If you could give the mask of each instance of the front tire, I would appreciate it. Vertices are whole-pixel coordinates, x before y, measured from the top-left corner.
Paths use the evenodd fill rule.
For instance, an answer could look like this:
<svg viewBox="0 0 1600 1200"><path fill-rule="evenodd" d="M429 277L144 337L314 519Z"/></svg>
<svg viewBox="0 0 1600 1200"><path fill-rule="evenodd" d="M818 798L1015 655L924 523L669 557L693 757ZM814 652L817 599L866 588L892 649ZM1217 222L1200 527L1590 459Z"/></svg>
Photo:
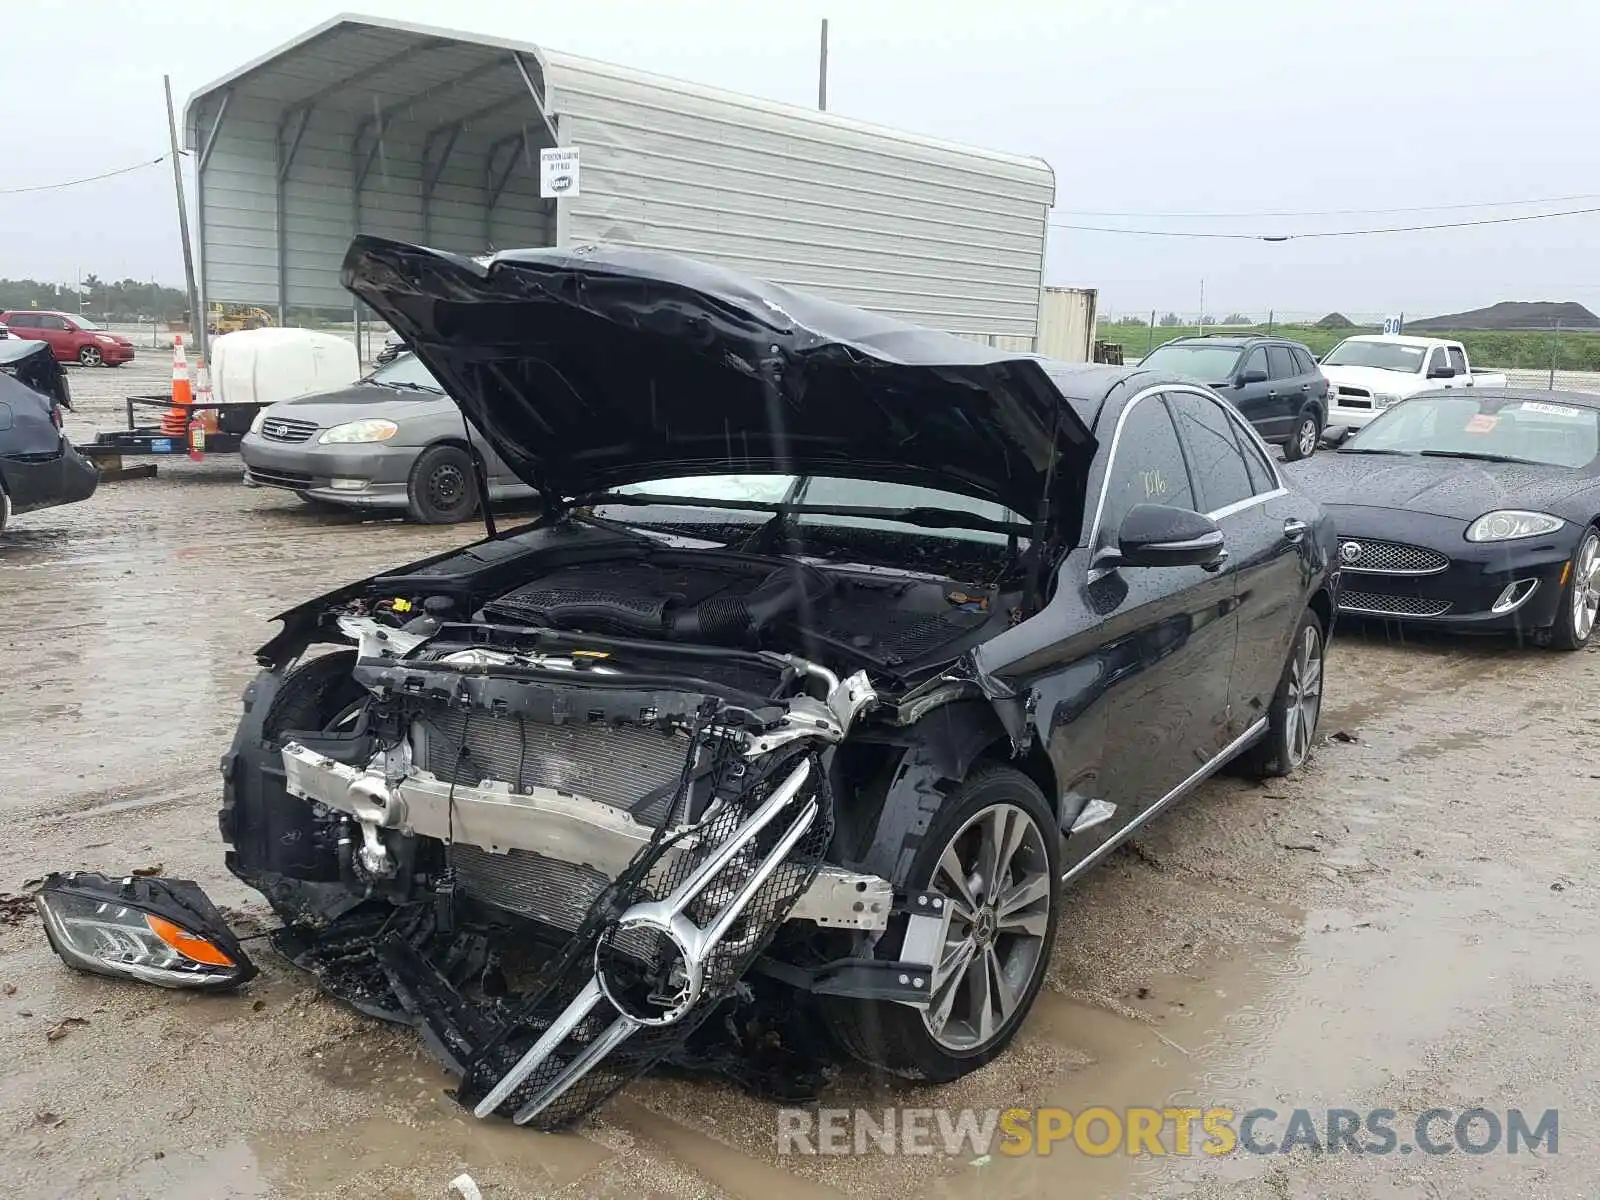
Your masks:
<svg viewBox="0 0 1600 1200"><path fill-rule="evenodd" d="M1584 648L1592 639L1600 610L1600 531L1591 525L1585 531L1568 565L1567 579L1557 611L1556 620L1550 631L1549 644L1551 648L1564 651L1575 651Z"/></svg>
<svg viewBox="0 0 1600 1200"><path fill-rule="evenodd" d="M1314 454L1318 446L1321 433L1321 422L1315 408L1306 405L1297 418L1294 431L1284 446L1284 458L1286 462L1293 462L1308 458Z"/></svg>
<svg viewBox="0 0 1600 1200"><path fill-rule="evenodd" d="M98 367L104 364L103 356L98 347L91 345L84 345L80 350L77 357L80 364L86 367Z"/></svg>
<svg viewBox="0 0 1600 1200"><path fill-rule="evenodd" d="M852 1056L872 1067L908 1079L947 1083L980 1068L1004 1051L1020 1028L1044 980L1055 935L1058 911L1059 839L1053 814L1040 788L1023 773L1006 766L980 767L945 798L896 890L940 892L947 900L943 932L932 977L932 999L926 1011L893 1002L839 1001L830 1006L834 1035ZM878 949L880 959L902 952L909 918L901 917L885 938L896 950Z"/></svg>
<svg viewBox="0 0 1600 1200"><path fill-rule="evenodd" d="M456 445L434 445L421 454L411 472L408 484L408 510L413 519L426 524L452 524L467 519L477 509L478 499L472 460L466 449Z"/></svg>
<svg viewBox="0 0 1600 1200"><path fill-rule="evenodd" d="M1280 683L1268 712L1268 729L1261 739L1242 756L1242 763L1247 773L1263 778L1287 776L1304 765L1310 758L1320 714L1326 645L1324 629L1316 613L1308 608L1297 627Z"/></svg>

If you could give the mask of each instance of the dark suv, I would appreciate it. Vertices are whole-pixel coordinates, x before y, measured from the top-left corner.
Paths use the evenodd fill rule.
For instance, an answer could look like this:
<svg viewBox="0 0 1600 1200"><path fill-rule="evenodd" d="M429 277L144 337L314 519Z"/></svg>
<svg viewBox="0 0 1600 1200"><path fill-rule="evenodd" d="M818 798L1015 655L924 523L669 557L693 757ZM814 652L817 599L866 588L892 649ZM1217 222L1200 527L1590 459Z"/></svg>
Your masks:
<svg viewBox="0 0 1600 1200"><path fill-rule="evenodd" d="M1141 362L1143 366L1177 373L1205 383L1234 404L1266 441L1284 446L1284 459L1293 461L1310 456L1316 449L1329 410L1330 386L1306 346L1278 337L1205 335L1175 339L1155 349Z"/></svg>

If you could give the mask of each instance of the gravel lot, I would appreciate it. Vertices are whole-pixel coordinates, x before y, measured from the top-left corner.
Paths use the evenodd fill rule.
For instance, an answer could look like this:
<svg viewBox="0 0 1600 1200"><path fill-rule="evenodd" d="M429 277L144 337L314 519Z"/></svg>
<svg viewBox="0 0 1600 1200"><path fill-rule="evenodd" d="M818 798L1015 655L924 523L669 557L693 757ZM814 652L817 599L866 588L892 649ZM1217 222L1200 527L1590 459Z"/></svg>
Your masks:
<svg viewBox="0 0 1600 1200"><path fill-rule="evenodd" d="M0 1195L46 1200L98 1197L442 1197L452 1176L469 1170L489 1197L1095 1197L1574 1197L1599 1193L1600 1046L1590 1031L1600 994L1594 795L1600 771L1594 653L1561 656L1480 641L1386 641L1381 632L1341 629L1330 659L1323 733L1334 735L1300 777L1263 787L1220 778L1154 824L1068 895L1048 988L1012 1052L953 1088L884 1093L847 1071L829 1102L845 1106L1231 1105L1237 1108L1561 1109L1559 1154L1088 1158L1065 1146L1048 1158L778 1158L774 1111L715 1083L645 1080L579 1134L548 1137L471 1119L444 1094L449 1081L409 1038L341 1009L261 947L262 976L237 997L175 994L71 974L52 957L32 916L0 927ZM6 785L0 792L0 894L56 868L124 870L161 863L166 875L198 878L242 923L266 918L265 904L225 874L216 833L217 766L272 613L328 587L477 537L477 532L314 514L288 496L242 488L236 458L163 464L159 479L106 484L90 502L21 517L0 543L0 754ZM76 438L121 421L116 398L162 377L153 362L74 375ZM45 1034L68 1016L87 1021L53 1042Z"/></svg>

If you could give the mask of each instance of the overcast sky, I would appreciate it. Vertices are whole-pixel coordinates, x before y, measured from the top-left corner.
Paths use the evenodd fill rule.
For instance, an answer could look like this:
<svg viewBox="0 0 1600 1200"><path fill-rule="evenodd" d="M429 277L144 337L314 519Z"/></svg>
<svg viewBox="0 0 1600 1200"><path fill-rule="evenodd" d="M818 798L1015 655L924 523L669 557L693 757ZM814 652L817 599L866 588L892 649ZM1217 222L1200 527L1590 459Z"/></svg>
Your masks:
<svg viewBox="0 0 1600 1200"><path fill-rule="evenodd" d="M1128 214L1367 210L1589 196L1548 208L1600 207L1595 60L1600 50L1600 6L1529 0L1513 5L1431 0L1298 5L1272 0L1198 2L855 0L852 5L762 0L585 0L566 4L481 0L370 0L355 11L515 38L779 100L815 104L818 18L830 16L830 108L846 115L992 148L1041 155L1057 170L1057 223L1260 233L1417 224L1541 211L1533 207L1204 221ZM4 55L8 118L0 122L0 276L183 278L168 165L66 190L4 195L6 189L81 177L159 155L167 145L160 76L171 73L178 105L202 85L341 10L315 0L238 3L26 0L6 7ZM1207 311L1431 314L1507 299L1574 299L1600 310L1600 214L1482 228L1271 244L1051 230L1048 282L1099 287L1103 311L1196 309L1203 279Z"/></svg>

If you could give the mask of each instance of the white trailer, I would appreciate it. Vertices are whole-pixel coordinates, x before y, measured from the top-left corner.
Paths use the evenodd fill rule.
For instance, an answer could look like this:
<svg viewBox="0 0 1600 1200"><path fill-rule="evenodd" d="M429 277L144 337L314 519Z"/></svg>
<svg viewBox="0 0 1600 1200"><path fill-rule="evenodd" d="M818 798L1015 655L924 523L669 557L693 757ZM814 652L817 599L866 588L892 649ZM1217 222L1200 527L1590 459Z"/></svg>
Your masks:
<svg viewBox="0 0 1600 1200"><path fill-rule="evenodd" d="M188 101L184 123L196 166L202 305L240 302L276 308L282 325L303 309L351 310L337 275L344 248L355 232L385 235L472 254L513 247L611 242L696 256L783 284L978 340L1038 350L1048 212L1054 201L1054 174L1043 160L968 147L551 51L529 43L453 32L374 17L340 16L205 86Z"/></svg>

